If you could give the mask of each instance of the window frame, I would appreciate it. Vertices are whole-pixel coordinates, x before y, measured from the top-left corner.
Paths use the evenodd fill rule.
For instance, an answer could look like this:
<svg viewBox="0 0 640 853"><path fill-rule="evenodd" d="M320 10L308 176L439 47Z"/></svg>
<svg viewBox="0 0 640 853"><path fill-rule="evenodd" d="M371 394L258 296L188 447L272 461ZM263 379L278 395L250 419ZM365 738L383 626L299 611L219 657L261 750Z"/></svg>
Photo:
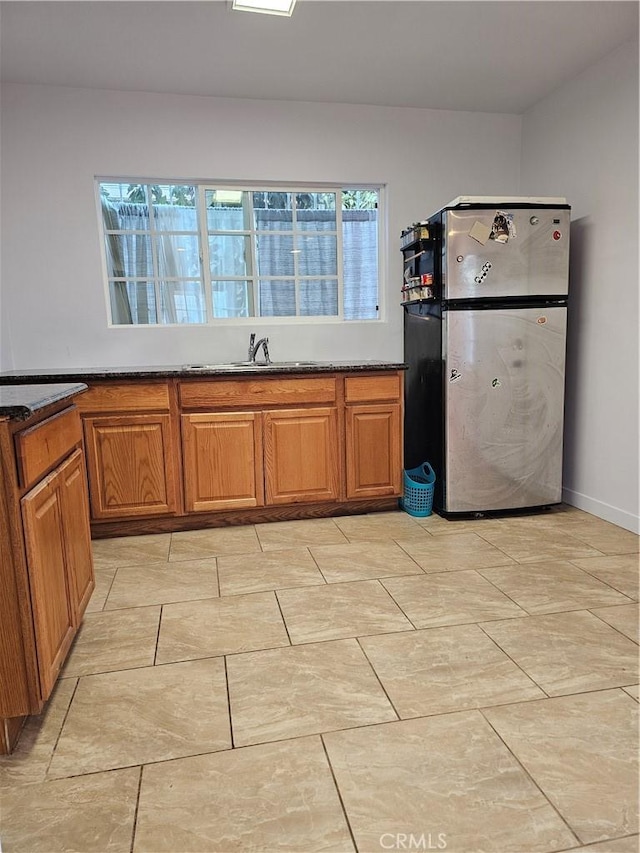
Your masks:
<svg viewBox="0 0 640 853"><path fill-rule="evenodd" d="M383 183L346 182L341 184L314 183L214 181L210 179L150 178L119 176L95 176L94 181L105 301L108 328L121 329L181 329L256 325L327 324L349 325L359 323L377 323L385 321L386 305L386 244L387 240L386 187ZM212 284L219 278L211 275L209 252L210 231L206 211L206 190L221 190L249 192L326 193L336 193L336 230L321 233L336 236L338 315L277 315L238 317L214 317ZM196 186L198 191L196 203L200 265L200 280L204 295L205 321L192 323L113 323L110 283L115 279L109 276L104 224L102 215L100 186L105 183L174 186ZM344 319L344 297L342 211L342 193L349 190L376 191L378 196L377 247L377 317ZM260 232L253 227L235 233L249 238L252 270L243 280L253 282L252 294L254 310L259 302L258 283L260 277L256 266L255 237ZM159 275L157 249L154 245L151 252L154 274L153 285L156 301L156 317L158 317L161 303L161 282L166 280ZM152 240L164 232L155 227L155 217L152 213L147 232ZM294 275L297 311L299 284L306 276ZM193 276L176 279L170 278L165 281L198 281ZM125 281L143 280L150 281L148 277L126 276ZM108 233L135 233L134 229L127 231L109 231ZM301 234L302 229L286 233ZM305 278L319 279L318 275Z"/></svg>

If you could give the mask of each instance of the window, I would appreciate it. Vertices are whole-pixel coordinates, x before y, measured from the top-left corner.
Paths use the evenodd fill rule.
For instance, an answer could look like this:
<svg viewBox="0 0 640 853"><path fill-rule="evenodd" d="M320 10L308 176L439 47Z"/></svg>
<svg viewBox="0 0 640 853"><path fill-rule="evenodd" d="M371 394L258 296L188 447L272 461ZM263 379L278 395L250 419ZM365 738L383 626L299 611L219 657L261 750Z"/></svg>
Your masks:
<svg viewBox="0 0 640 853"><path fill-rule="evenodd" d="M307 317L347 320L378 319L380 220L380 188L309 188L217 186L206 184L159 184L98 181L111 323L115 325L204 324L225 319Z"/></svg>

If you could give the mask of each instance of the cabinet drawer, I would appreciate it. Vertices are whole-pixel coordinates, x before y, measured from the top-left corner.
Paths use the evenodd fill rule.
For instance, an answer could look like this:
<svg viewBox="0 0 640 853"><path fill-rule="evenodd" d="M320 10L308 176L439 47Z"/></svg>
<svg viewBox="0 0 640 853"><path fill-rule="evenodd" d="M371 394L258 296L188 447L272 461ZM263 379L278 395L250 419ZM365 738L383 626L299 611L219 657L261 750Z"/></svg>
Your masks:
<svg viewBox="0 0 640 853"><path fill-rule="evenodd" d="M15 440L16 455L18 466L19 481L22 488L28 488L42 478L44 474L70 453L73 448L82 443L82 430L78 410L74 407L65 410L24 431L17 433Z"/></svg>
<svg viewBox="0 0 640 853"><path fill-rule="evenodd" d="M83 413L146 411L169 410L169 392L167 383L146 383L142 382L126 383L109 383L101 385L90 386L78 402L78 409Z"/></svg>
<svg viewBox="0 0 640 853"><path fill-rule="evenodd" d="M345 382L345 399L347 403L388 400L398 400L401 395L401 375L396 373L391 375L356 377L346 377Z"/></svg>
<svg viewBox="0 0 640 853"><path fill-rule="evenodd" d="M180 401L183 408L213 408L242 406L256 408L266 405L288 405L292 403L323 403L334 402L336 397L336 381L334 377L292 378L222 380L185 382L180 382Z"/></svg>

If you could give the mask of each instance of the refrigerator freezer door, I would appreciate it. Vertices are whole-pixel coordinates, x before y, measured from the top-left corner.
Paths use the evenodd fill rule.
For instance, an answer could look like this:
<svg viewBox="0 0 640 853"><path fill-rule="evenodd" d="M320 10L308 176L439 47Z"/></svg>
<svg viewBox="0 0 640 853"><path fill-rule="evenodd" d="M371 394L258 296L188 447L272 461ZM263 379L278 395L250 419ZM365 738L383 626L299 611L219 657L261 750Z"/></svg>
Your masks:
<svg viewBox="0 0 640 853"><path fill-rule="evenodd" d="M445 490L442 510L446 512L476 512L540 506L561 501L563 410L565 354L566 307L448 311L444 313L445 383Z"/></svg>
<svg viewBox="0 0 640 853"><path fill-rule="evenodd" d="M479 209L449 210L445 212L444 231L444 298L448 300L561 295L567 295L570 213L569 209L535 208L502 209Z"/></svg>

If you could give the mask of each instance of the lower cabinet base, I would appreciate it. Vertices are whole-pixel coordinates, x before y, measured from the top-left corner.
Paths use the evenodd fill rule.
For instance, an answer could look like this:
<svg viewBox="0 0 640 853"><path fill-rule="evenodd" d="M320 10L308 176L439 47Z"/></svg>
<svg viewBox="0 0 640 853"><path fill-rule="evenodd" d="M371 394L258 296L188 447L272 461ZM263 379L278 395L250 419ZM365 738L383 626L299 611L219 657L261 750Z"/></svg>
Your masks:
<svg viewBox="0 0 640 853"><path fill-rule="evenodd" d="M177 516L102 522L93 522L91 526L92 538L96 539L122 536L169 532L228 526L351 515L394 510L398 509L398 496L379 499L372 499L335 503L300 504L294 505L261 507L226 512L196 513L183 516Z"/></svg>
<svg viewBox="0 0 640 853"><path fill-rule="evenodd" d="M15 746L22 731L23 726L27 719L26 715L21 717L0 718L0 755L5 755L10 754Z"/></svg>

